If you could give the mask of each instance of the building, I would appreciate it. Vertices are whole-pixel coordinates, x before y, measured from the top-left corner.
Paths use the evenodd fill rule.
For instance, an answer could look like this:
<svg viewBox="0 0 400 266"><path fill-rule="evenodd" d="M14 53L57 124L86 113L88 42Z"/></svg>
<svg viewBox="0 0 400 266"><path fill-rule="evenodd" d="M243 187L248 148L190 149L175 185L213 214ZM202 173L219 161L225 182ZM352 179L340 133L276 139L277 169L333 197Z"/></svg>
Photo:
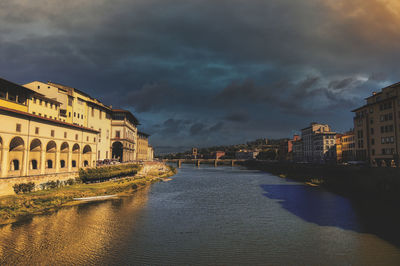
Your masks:
<svg viewBox="0 0 400 266"><path fill-rule="evenodd" d="M366 104L354 110L354 125L355 159L365 161L374 165L379 165L383 164L390 165L393 163L399 164L399 147L400 143L399 132L400 128L399 124L400 108L400 82L384 88L379 92L374 92L370 97L366 98Z"/></svg>
<svg viewBox="0 0 400 266"><path fill-rule="evenodd" d="M313 142L312 146L313 150L312 161L314 163L320 163L335 162L337 161L336 152L336 135L338 135L334 132L318 132L312 136L312 140Z"/></svg>
<svg viewBox="0 0 400 266"><path fill-rule="evenodd" d="M112 158L117 160L121 162L127 162L136 160L141 160L142 157L138 158L139 153L138 144L139 135L137 129L139 123L136 117L128 111L119 109L112 109L111 136ZM140 150L140 153L144 152L147 158L147 145L145 149Z"/></svg>
<svg viewBox="0 0 400 266"><path fill-rule="evenodd" d="M293 161L296 162L303 162L304 160L303 143L302 138L295 140L291 143L293 143L292 153L293 151Z"/></svg>
<svg viewBox="0 0 400 266"><path fill-rule="evenodd" d="M339 152L338 155L338 162L344 162L354 161L355 159L355 144L354 131L352 130L340 135L339 139L341 152L341 160L339 161Z"/></svg>
<svg viewBox="0 0 400 266"><path fill-rule="evenodd" d="M296 141L300 140L300 136L296 134L293 137L293 139L286 139L282 140L279 146L279 160L285 160L290 161L294 160L293 151L293 143Z"/></svg>
<svg viewBox="0 0 400 266"><path fill-rule="evenodd" d="M314 160L314 141L313 139L315 135L320 133L327 132L331 132L330 127L326 124L321 124L313 122L307 127L302 129L301 132L301 136L303 147L303 161L308 162L313 162Z"/></svg>
<svg viewBox="0 0 400 266"><path fill-rule="evenodd" d="M137 136L138 140L137 159L138 160L148 160L148 152L149 148L148 141L149 135L143 132L138 132Z"/></svg>
<svg viewBox="0 0 400 266"><path fill-rule="evenodd" d="M88 167L95 166L96 153L98 146L98 131L82 126L64 122L59 113L61 103L42 94L4 79L0 79L0 119L2 123L0 132L1 160L1 178L14 177L33 176L77 171L81 167Z"/></svg>
<svg viewBox="0 0 400 266"><path fill-rule="evenodd" d="M235 157L236 159L247 160L251 160L256 159L256 158L259 153L259 151L258 151L240 150L235 152Z"/></svg>
<svg viewBox="0 0 400 266"><path fill-rule="evenodd" d="M212 153L211 158L213 159L217 159L217 160L224 156L225 156L226 153L223 151L216 151Z"/></svg>
<svg viewBox="0 0 400 266"><path fill-rule="evenodd" d="M336 137L336 159L337 163L342 163L343 161L343 153L342 148L343 150L342 143L342 138L343 134L337 134Z"/></svg>
<svg viewBox="0 0 400 266"><path fill-rule="evenodd" d="M192 157L193 159L197 159L198 155L198 149L193 147L192 150Z"/></svg>

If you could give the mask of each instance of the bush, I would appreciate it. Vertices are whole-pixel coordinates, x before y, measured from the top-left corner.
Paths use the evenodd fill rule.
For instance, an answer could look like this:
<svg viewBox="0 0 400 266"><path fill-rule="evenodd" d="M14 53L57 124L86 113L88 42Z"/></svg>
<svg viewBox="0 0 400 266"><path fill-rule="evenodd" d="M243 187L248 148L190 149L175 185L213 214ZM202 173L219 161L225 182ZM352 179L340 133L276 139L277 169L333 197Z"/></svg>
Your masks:
<svg viewBox="0 0 400 266"><path fill-rule="evenodd" d="M15 184L14 183L13 188L16 194L25 193L27 193L32 192L35 187L35 183L33 182L29 182L27 183L23 183Z"/></svg>
<svg viewBox="0 0 400 266"><path fill-rule="evenodd" d="M134 175L138 172L139 168L140 167L136 164L122 164L124 165L119 165L103 167L96 168L80 169L79 172L79 178L84 182L104 181L113 178L119 178Z"/></svg>

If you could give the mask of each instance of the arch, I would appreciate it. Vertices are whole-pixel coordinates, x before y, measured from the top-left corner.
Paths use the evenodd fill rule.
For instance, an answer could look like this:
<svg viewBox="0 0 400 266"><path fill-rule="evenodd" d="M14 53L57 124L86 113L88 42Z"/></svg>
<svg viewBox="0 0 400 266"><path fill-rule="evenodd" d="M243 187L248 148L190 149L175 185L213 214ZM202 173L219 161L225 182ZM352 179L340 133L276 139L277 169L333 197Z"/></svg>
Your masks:
<svg viewBox="0 0 400 266"><path fill-rule="evenodd" d="M20 137L15 137L10 141L9 148L9 162L8 160L9 166L9 171L10 171L9 175L14 176L16 176L21 175L22 167L24 164L24 160L25 144L24 140Z"/></svg>
<svg viewBox="0 0 400 266"><path fill-rule="evenodd" d="M90 146L88 145L86 145L83 150L83 154L87 154L92 152L92 150Z"/></svg>
<svg viewBox="0 0 400 266"><path fill-rule="evenodd" d="M60 150L61 153L68 153L69 151L69 144L67 142L63 142L61 145Z"/></svg>
<svg viewBox="0 0 400 266"><path fill-rule="evenodd" d="M79 144L74 144L72 148L72 152L75 153L79 153L80 149L80 148Z"/></svg>
<svg viewBox="0 0 400 266"><path fill-rule="evenodd" d="M112 158L116 158L117 159L121 162L123 161L123 144L119 141L117 141L112 144Z"/></svg>
<svg viewBox="0 0 400 266"><path fill-rule="evenodd" d="M19 160L15 159L11 161L10 166L10 170L12 171L16 171L20 170L20 165Z"/></svg>
<svg viewBox="0 0 400 266"><path fill-rule="evenodd" d="M89 162L86 160L84 160L83 165L84 167L88 167L89 166Z"/></svg>
<svg viewBox="0 0 400 266"><path fill-rule="evenodd" d="M29 170L39 170L40 168L41 157L42 147L42 143L39 139L35 138L37 139L33 139L30 144L30 149L28 161L29 161Z"/></svg>
<svg viewBox="0 0 400 266"><path fill-rule="evenodd" d="M49 152L51 153L55 153L56 151L56 143L53 141L49 141L46 147L46 152L49 153Z"/></svg>
<svg viewBox="0 0 400 266"><path fill-rule="evenodd" d="M37 170L38 168L38 161L36 159L32 159L30 162L30 170Z"/></svg>
<svg viewBox="0 0 400 266"><path fill-rule="evenodd" d="M33 139L31 142L30 147L30 151L41 151L42 149L42 144L40 140L36 138L37 139Z"/></svg>
<svg viewBox="0 0 400 266"><path fill-rule="evenodd" d="M24 149L24 140L20 137L15 137L10 141L9 150L10 151L23 151Z"/></svg>

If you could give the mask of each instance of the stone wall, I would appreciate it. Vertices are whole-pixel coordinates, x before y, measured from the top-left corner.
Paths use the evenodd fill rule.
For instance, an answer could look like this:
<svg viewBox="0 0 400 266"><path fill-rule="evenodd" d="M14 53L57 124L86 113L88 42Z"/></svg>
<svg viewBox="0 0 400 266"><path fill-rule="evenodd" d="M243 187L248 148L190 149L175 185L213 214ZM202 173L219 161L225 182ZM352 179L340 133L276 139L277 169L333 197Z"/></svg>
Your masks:
<svg viewBox="0 0 400 266"><path fill-rule="evenodd" d="M43 183L45 183L49 181L65 181L71 178L75 179L79 176L79 172L65 172L63 173L59 173L40 175L36 175L23 177L5 178L1 178L0 181L0 196L9 195L14 195L15 193L13 189L13 185L15 184L22 183L34 182L36 186L38 186Z"/></svg>

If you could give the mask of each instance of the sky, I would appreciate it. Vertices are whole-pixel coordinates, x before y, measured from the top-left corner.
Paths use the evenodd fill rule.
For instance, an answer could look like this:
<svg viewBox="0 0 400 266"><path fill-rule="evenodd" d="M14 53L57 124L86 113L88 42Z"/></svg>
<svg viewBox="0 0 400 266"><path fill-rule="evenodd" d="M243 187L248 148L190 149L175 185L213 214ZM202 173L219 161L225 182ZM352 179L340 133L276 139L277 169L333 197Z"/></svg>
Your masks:
<svg viewBox="0 0 400 266"><path fill-rule="evenodd" d="M83 90L106 104L129 110L141 121L140 130L151 134L150 141L158 153L186 150L193 146L199 147L240 143L259 138L274 138L289 137L312 122L328 123L334 131L343 132L353 127L351 110L365 104L365 98L384 87L400 81L400 1L396 0L213 0L19 0L0 0L0 77L21 84L33 81L53 81Z"/></svg>

